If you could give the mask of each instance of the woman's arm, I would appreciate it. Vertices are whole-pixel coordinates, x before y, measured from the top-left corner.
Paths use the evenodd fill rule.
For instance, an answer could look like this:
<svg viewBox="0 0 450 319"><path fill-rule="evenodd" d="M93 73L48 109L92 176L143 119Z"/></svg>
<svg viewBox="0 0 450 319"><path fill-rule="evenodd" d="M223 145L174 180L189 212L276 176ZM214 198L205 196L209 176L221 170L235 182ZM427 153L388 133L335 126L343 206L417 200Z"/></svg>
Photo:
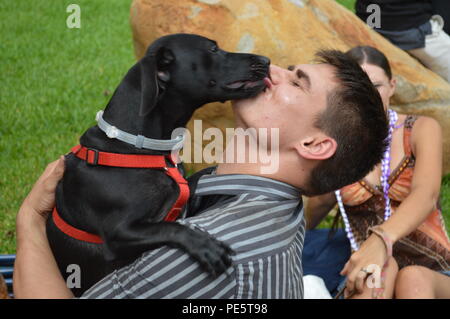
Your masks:
<svg viewBox="0 0 450 319"><path fill-rule="evenodd" d="M336 198L333 192L326 194L308 198L305 206L306 228L309 229L314 229L336 204Z"/></svg>
<svg viewBox="0 0 450 319"><path fill-rule="evenodd" d="M46 169L22 204L16 219L17 245L17 253L13 275L13 282L15 298L69 298L73 297L58 269L56 262L52 254L46 235L46 220L54 206L55 200L55 191L58 181L62 178L64 170L64 157L48 165Z"/></svg>
<svg viewBox="0 0 450 319"><path fill-rule="evenodd" d="M420 117L413 128L411 137L412 145L412 150L415 155L416 161L412 180L411 191L407 198L402 202L390 219L382 224L382 227L389 235L394 242L408 235L422 224L427 217L435 208L439 195L442 176L442 134L440 126L434 119L426 117Z"/></svg>

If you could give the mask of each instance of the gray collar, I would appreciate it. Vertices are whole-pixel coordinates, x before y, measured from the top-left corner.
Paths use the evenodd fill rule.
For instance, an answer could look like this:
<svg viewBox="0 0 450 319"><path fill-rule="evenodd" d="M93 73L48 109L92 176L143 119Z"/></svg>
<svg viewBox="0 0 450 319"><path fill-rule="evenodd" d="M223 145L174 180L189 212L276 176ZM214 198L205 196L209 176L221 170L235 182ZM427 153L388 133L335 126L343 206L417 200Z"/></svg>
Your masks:
<svg viewBox="0 0 450 319"><path fill-rule="evenodd" d="M97 125L109 138L114 138L134 146L141 149L143 148L146 149L162 151L169 151L178 150L183 147L184 137L183 135L178 135L175 139L167 140L161 140L148 138L141 135L135 135L125 132L110 124L106 122L103 118L103 112L102 110L97 113L96 117Z"/></svg>

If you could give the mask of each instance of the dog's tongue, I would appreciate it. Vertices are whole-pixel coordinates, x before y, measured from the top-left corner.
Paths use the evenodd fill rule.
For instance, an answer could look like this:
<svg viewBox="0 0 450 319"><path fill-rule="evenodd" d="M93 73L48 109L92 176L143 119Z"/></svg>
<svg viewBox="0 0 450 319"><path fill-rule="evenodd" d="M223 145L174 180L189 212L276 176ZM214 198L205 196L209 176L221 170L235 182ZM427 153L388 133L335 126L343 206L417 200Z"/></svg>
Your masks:
<svg viewBox="0 0 450 319"><path fill-rule="evenodd" d="M259 85L262 82L258 81L248 81L247 83L246 81L245 88L252 88Z"/></svg>
<svg viewBox="0 0 450 319"><path fill-rule="evenodd" d="M233 89L239 89L243 87L246 89L252 88L257 86L261 84L261 81L252 81L246 80L248 81L239 81L233 82L227 85L228 88Z"/></svg>
<svg viewBox="0 0 450 319"><path fill-rule="evenodd" d="M238 81L228 84L227 85L228 88L234 89L238 89L244 86L247 82L248 81Z"/></svg>
<svg viewBox="0 0 450 319"><path fill-rule="evenodd" d="M264 83L269 90L273 85L270 79L271 78L266 77L263 79Z"/></svg>

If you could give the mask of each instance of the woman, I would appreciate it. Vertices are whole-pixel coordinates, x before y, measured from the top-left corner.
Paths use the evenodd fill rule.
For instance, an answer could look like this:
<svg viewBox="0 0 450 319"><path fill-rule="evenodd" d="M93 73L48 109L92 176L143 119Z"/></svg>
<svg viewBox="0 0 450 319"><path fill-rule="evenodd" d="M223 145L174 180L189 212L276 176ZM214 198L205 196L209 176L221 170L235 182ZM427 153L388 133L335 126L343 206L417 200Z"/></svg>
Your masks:
<svg viewBox="0 0 450 319"><path fill-rule="evenodd" d="M390 124L390 135L388 148L381 164L377 166L363 179L336 192L310 198L306 207L307 224L309 229L314 228L338 202L348 237L352 247L352 254L341 273L347 277L345 293L345 297L360 298L450 298L450 242L447 235L438 203L442 170L442 136L439 124L430 117L398 114L389 108L389 101L395 90L396 82L392 75L388 60L383 54L375 48L365 46L354 48L346 53L356 60L366 72L381 95ZM372 289L380 272L376 269L382 270L381 289ZM389 248L393 245L392 258Z"/></svg>

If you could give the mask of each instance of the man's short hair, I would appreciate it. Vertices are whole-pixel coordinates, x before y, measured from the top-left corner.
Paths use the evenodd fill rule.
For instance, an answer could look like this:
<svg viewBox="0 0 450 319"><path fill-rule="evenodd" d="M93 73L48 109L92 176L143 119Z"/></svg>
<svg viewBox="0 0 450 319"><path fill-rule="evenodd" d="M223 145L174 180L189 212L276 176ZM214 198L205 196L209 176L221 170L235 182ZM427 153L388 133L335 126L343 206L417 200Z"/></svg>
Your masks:
<svg viewBox="0 0 450 319"><path fill-rule="evenodd" d="M365 72L354 60L337 50L323 50L316 54L319 63L329 64L335 68L335 77L338 83L337 87L327 95L327 107L317 118L314 125L320 129L337 142L337 149L334 155L328 159L321 161L311 172L309 187L305 191L308 196L323 194L342 188L359 180L368 174L381 159L386 147L386 140L388 133L388 124L381 97Z"/></svg>

